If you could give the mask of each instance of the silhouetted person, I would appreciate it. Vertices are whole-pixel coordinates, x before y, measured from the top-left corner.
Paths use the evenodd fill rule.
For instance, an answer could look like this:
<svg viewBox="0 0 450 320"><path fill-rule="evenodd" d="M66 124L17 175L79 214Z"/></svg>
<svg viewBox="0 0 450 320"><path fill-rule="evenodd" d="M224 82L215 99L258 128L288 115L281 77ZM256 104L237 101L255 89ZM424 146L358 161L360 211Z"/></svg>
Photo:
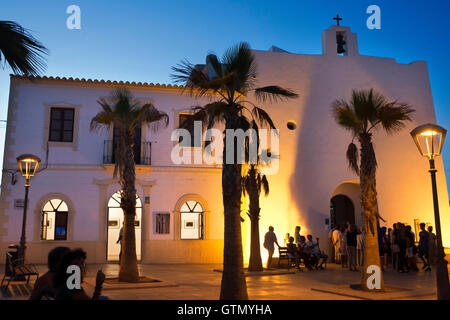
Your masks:
<svg viewBox="0 0 450 320"><path fill-rule="evenodd" d="M69 252L70 253L65 254L58 268L55 278L55 285L56 289L55 298L57 300L99 300L101 295L102 285L105 279L104 273L100 270L97 272L95 289L92 298L87 295L82 286L79 289L75 288L69 288L67 282L68 278L73 275L71 273L67 273L68 267L73 265L79 267L81 272L80 277L81 277L80 282L81 284L86 274L86 267L85 263L86 257L86 253L81 249L77 249Z"/></svg>
<svg viewBox="0 0 450 320"><path fill-rule="evenodd" d="M415 253L416 255L415 248L415 236L412 230L411 226L407 225L409 226L406 226L407 249L407 257L408 267L414 271L420 271L417 267L416 258Z"/></svg>
<svg viewBox="0 0 450 320"><path fill-rule="evenodd" d="M427 271L431 271L429 260L429 234L426 230L425 227L426 227L425 223L420 223L420 230L421 230L419 234L419 245L418 249L419 257L423 262L424 264L423 269Z"/></svg>
<svg viewBox="0 0 450 320"><path fill-rule="evenodd" d="M289 241L287 245L288 258L296 260L295 261L295 265L300 271L304 271L299 268L299 256L298 252L297 247L294 242L294 238L293 237L289 237Z"/></svg>
<svg viewBox="0 0 450 320"><path fill-rule="evenodd" d="M265 235L264 240L264 246L268 251L268 257L266 269L267 267L269 270L272 261L272 257L274 253L274 244L275 244L279 247L280 247L277 241L277 238L274 232L274 227L270 225L269 230Z"/></svg>
<svg viewBox="0 0 450 320"><path fill-rule="evenodd" d="M428 227L429 239L429 262L430 266L432 266L436 264L438 252L437 251L437 238L435 234L433 232L433 227L431 226ZM427 269L426 269L426 271L431 271Z"/></svg>
<svg viewBox="0 0 450 320"><path fill-rule="evenodd" d="M120 247L119 260L119 264L120 266L121 258L122 251L123 235L123 223L122 226L119 232L119 236L117 242L116 240L116 244L119 243L120 243Z"/></svg>
<svg viewBox="0 0 450 320"><path fill-rule="evenodd" d="M355 225L351 223L348 227L346 234L346 241L348 257L348 262L349 270L352 271L357 271L356 250L357 246L357 235L358 233Z"/></svg>
<svg viewBox="0 0 450 320"><path fill-rule="evenodd" d="M49 252L48 257L48 266L49 270L45 274L38 278L34 285L33 289L30 296L30 300L40 300L45 297L54 298L55 294L54 280L57 269L62 260L63 256L69 252L70 252L70 248L66 247L56 247Z"/></svg>
<svg viewBox="0 0 450 320"><path fill-rule="evenodd" d="M409 272L409 267L406 259L407 241L407 231L405 226L401 223L397 223L398 227L399 227L398 232L399 257L398 272L402 273L405 272Z"/></svg>

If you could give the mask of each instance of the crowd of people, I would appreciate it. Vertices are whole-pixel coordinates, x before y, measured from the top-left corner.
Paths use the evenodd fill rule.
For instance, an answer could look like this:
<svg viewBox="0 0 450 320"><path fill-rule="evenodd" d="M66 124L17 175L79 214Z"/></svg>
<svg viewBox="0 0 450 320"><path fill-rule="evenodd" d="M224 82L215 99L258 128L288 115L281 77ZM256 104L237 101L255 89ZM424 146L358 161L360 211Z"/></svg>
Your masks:
<svg viewBox="0 0 450 320"><path fill-rule="evenodd" d="M381 263L383 269L391 265L393 269L401 273L419 270L417 263L419 259L423 264L422 270L430 271L436 256L436 237L430 225L426 231L426 225L421 222L418 245L416 245L416 238L410 226L400 223L395 223L392 228L378 227L378 244ZM48 253L48 272L37 279L30 297L31 300L40 300L44 298L59 300L91 300L108 299L100 295L105 276L101 269L97 272L95 289L92 297L88 296L82 287L73 289L68 289L67 282L70 275L67 271L69 266L78 266L81 273L81 283L86 273L86 253L81 249L72 250L67 247L56 247ZM358 229L355 224L348 223L344 225L332 225L328 238L331 252L331 261L346 267L351 271L358 271L357 266L364 265L364 232L363 228ZM296 268L303 271L300 266L302 262L309 271L324 269L323 265L327 262L328 256L319 248L319 237L314 240L312 235L304 236L300 235L301 226L296 226L293 237L287 234L284 245L287 249L287 254L294 263ZM268 251L267 269L271 267L272 259L276 246L281 247L274 232L274 227L270 226L264 237L264 246Z"/></svg>
<svg viewBox="0 0 450 320"><path fill-rule="evenodd" d="M286 235L284 246L287 248L287 254L290 260L294 262L297 269L303 271L300 266L302 262L309 271L324 269L323 265L326 264L328 256L319 248L319 238L317 238L315 242L312 235L307 235L307 237L300 235L301 226L296 226L294 233L294 236ZM275 243L280 248L276 235L275 235L273 226L269 226L269 231L265 234L264 241L264 246L268 251L268 258L266 266L270 269L275 247Z"/></svg>
<svg viewBox="0 0 450 320"><path fill-rule="evenodd" d="M426 231L426 225L421 223L420 228L418 244L416 244L416 237L410 226L399 222L393 224L392 228L382 227L378 226L378 243L381 265L383 269L392 266L392 268L400 273L415 271L419 271L418 264L418 260L423 263L422 269L426 271L431 271L436 249L436 237L430 225ZM329 242L332 255L331 261L355 271L357 270L357 266L362 266L364 263L364 232L363 228L358 229L355 225L347 222L346 225L333 225L329 233Z"/></svg>

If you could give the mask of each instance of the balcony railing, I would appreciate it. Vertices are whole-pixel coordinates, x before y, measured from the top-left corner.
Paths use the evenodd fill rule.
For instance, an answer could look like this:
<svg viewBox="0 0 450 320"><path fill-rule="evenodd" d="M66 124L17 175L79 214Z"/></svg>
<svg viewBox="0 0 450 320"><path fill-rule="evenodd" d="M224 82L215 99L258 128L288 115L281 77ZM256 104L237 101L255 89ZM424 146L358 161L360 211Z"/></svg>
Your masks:
<svg viewBox="0 0 450 320"><path fill-rule="evenodd" d="M135 164L140 165L151 165L151 142L146 141L142 141L139 143L134 145L134 156ZM112 140L104 140L103 159L103 164L114 164L115 162L116 143Z"/></svg>

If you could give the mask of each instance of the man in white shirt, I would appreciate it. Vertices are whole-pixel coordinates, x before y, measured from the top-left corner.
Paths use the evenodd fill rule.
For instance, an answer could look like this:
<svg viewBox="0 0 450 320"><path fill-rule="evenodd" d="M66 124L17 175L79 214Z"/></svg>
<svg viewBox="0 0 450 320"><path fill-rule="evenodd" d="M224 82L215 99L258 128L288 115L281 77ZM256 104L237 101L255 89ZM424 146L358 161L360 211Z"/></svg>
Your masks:
<svg viewBox="0 0 450 320"><path fill-rule="evenodd" d="M332 237L334 247L335 255L335 263L340 263L339 247L340 243L340 237L341 237L340 233L339 226L336 226L333 232Z"/></svg>
<svg viewBox="0 0 450 320"><path fill-rule="evenodd" d="M330 251L331 261L332 262L334 263L335 261L335 248L333 240L333 233L335 229L335 225L332 225L328 234L328 242Z"/></svg>

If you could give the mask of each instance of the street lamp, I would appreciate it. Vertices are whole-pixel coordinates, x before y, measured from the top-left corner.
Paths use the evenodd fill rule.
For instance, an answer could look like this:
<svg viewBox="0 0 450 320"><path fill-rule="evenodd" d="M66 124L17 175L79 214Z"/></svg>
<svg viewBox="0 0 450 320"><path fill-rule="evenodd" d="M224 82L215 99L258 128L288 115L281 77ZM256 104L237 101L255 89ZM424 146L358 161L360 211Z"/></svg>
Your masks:
<svg viewBox="0 0 450 320"><path fill-rule="evenodd" d="M411 131L411 135L422 156L429 158L432 187L436 230L437 244L436 278L437 284L437 294L438 300L450 300L450 287L448 275L447 264L443 247L439 211L438 199L436 181L436 172L434 158L440 155L442 150L447 130L435 124L426 124L418 127Z"/></svg>
<svg viewBox="0 0 450 320"><path fill-rule="evenodd" d="M24 263L26 245L25 236L26 222L26 218L28 198L28 192L30 185L30 177L34 176L39 166L41 160L37 157L31 154L23 154L16 158L21 174L25 177L26 181L25 186L25 195L22 226L22 231L20 240L20 244L18 250L18 258L20 263Z"/></svg>

